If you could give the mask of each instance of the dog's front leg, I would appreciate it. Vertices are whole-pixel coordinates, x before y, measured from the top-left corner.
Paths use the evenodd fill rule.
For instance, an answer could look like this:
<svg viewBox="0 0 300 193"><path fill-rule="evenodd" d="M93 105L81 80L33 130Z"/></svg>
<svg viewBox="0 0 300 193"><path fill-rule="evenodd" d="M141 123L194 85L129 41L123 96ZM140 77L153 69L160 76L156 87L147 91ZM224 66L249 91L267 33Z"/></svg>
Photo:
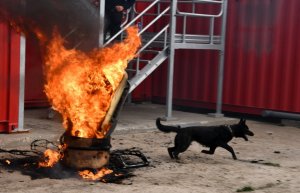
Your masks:
<svg viewBox="0 0 300 193"><path fill-rule="evenodd" d="M237 158L234 151L232 147L227 144L223 144L219 146L222 147L230 152L231 152L233 159L236 160Z"/></svg>
<svg viewBox="0 0 300 193"><path fill-rule="evenodd" d="M211 146L209 150L203 150L200 152L207 154L212 154L210 155L214 154L216 148L217 147L213 146L212 147Z"/></svg>

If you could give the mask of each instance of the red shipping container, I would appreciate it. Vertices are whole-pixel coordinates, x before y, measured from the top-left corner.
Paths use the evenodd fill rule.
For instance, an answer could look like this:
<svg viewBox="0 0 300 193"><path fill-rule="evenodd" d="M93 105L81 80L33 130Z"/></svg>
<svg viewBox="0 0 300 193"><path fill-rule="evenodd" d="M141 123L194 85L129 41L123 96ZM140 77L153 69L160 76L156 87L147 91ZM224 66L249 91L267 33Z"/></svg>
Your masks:
<svg viewBox="0 0 300 193"><path fill-rule="evenodd" d="M228 8L225 57L224 85L223 94L223 110L227 111L254 114L259 114L266 109L291 112L300 113L300 101L298 100L300 96L300 63L298 49L300 42L298 35L300 31L298 8L300 7L300 0L289 0L288 2L284 0L241 0L239 1L229 1ZM217 90L218 68L218 52L214 51L196 50L178 50L176 53L174 79L174 105L201 108L215 109ZM166 65L161 67L162 69L154 73L152 85L157 85L153 88L152 93L154 102L165 102L165 80L161 78L166 76ZM199 20L198 28L204 27Z"/></svg>
<svg viewBox="0 0 300 193"><path fill-rule="evenodd" d="M15 32L10 28L8 24L4 23L0 23L0 132L4 132L8 133L18 126L19 97L19 89L20 59L20 35Z"/></svg>
<svg viewBox="0 0 300 193"><path fill-rule="evenodd" d="M44 92L44 86L43 65L41 51L40 49L38 40L32 36L28 36L27 38L26 36L26 68L25 73L26 71L25 80L25 107L40 107L49 106L49 104L46 96Z"/></svg>
<svg viewBox="0 0 300 193"><path fill-rule="evenodd" d="M300 44L298 36L300 30L298 9L300 5L300 0L241 0L237 1L228 1L228 10L226 40L223 100L223 110L255 114L259 114L265 109L300 113L300 79L299 74L300 62L298 48ZM191 107L215 109L218 74L218 52L201 50L177 50L175 58L174 87L174 105L179 105ZM43 93L42 82L42 63L37 54L37 46L29 45L31 41L27 39L26 84L26 102L39 101L46 101ZM151 100L155 102L164 103L166 94L167 61L133 92L133 100ZM188 33L206 32L207 22L202 19L197 22L199 26L188 22ZM176 27L182 26L180 18ZM35 75L29 74L32 69ZM143 4L138 8L143 8Z"/></svg>

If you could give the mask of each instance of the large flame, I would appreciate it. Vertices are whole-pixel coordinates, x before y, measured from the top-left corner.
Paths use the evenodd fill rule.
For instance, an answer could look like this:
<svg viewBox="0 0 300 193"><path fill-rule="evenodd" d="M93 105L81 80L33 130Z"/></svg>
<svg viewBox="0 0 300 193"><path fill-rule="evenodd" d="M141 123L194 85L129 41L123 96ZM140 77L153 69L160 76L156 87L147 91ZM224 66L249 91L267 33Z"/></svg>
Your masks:
<svg viewBox="0 0 300 193"><path fill-rule="evenodd" d="M109 108L115 92L117 88L124 76L128 61L134 58L137 50L142 43L138 34L138 28L134 26L127 29L127 37L124 41L102 49L97 49L87 53L75 49L67 49L64 45L64 38L57 32L60 30L54 30L52 39L49 39L47 30L50 22L45 27L43 23L31 21L35 18L35 12L25 11L14 15L15 5L7 2L17 3L18 6L18 2L8 0L0 3L0 18L6 18L10 23L13 28L26 34L34 33L39 40L42 48L47 47L45 58L45 92L53 108L59 112L63 118L63 124L68 134L79 137L90 138L103 138L110 128L109 125L101 125ZM44 159L39 163L39 167L51 167L62 159L63 155L63 150L67 147L64 145L57 150L47 149L44 153ZM114 171L108 169L102 168L95 174L87 170L79 172L83 178L94 179L102 178L105 175L110 174ZM27 18L27 13L31 13L30 17ZM10 164L9 159L5 163ZM24 1L21 7L23 8Z"/></svg>
<svg viewBox="0 0 300 193"><path fill-rule="evenodd" d="M141 43L137 27L130 27L127 31L127 37L124 41L102 49L95 50L89 53L85 53L74 49L68 50L63 46L64 40L58 33L54 33L54 37L48 47L45 65L45 73L46 77L45 92L55 110L61 113L63 117L63 125L72 136L91 138L103 138L109 128L106 126L102 128L100 127L108 109L114 93L125 73L128 61L134 58L137 50Z"/></svg>

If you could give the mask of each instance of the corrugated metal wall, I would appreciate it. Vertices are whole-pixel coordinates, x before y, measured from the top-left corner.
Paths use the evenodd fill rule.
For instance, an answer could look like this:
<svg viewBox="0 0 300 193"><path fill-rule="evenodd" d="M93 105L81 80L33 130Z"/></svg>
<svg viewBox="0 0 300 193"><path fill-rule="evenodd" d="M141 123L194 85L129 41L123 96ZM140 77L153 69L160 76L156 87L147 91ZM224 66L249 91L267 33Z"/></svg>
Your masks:
<svg viewBox="0 0 300 193"><path fill-rule="evenodd" d="M20 61L20 36L16 33L5 23L0 23L0 132L10 132L13 128L18 126L18 113L19 91L19 79L20 67L19 69Z"/></svg>
<svg viewBox="0 0 300 193"><path fill-rule="evenodd" d="M297 100L300 96L300 77L298 77L300 61L298 56L299 40L298 36L300 31L298 10L300 7L300 1L294 0L287 1L281 0L268 0L262 1L257 0L253 1L238 1L230 6L229 14L226 61L226 65L224 95L224 102L227 104L253 108L266 109L271 109L283 111L300 112L300 102ZM235 36L234 31L240 32ZM230 92L235 89L237 92Z"/></svg>
<svg viewBox="0 0 300 193"><path fill-rule="evenodd" d="M298 75L300 71L300 59L299 53L300 40L298 36L300 33L300 27L299 23L300 15L298 11L300 7L300 0L239 0L231 1L229 0L229 4L227 28L224 81L223 106L224 110L249 113L260 114L263 109L271 109L281 111L296 112L300 112L300 76ZM215 109L218 61L218 52L212 51L184 50L178 50L176 56L174 86L174 104L195 107ZM166 84L160 84L166 80L166 64L160 70L154 74L152 91L153 101L160 102L164 101L165 91Z"/></svg>
<svg viewBox="0 0 300 193"><path fill-rule="evenodd" d="M43 67L42 57L38 42L34 37L27 37L26 44L26 62L25 91L25 107L45 106L49 105L45 93L43 92L44 88Z"/></svg>

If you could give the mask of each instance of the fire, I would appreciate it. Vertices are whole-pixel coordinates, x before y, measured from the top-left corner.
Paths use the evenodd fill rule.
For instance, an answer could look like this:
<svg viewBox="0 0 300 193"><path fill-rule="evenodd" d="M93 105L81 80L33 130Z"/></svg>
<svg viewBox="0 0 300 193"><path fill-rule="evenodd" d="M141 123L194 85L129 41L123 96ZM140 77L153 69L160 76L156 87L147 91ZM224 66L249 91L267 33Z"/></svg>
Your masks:
<svg viewBox="0 0 300 193"><path fill-rule="evenodd" d="M57 151L51 150L52 149L47 149L44 153L44 160L40 162L39 163L39 167L52 167L62 158L61 154Z"/></svg>
<svg viewBox="0 0 300 193"><path fill-rule="evenodd" d="M116 43L108 47L96 49L87 53L76 49L68 49L64 46L65 42L64 38L59 34L58 29L54 30L52 38L48 37L48 21L46 27L41 23L33 21L34 17L28 17L22 13L15 15L11 13L7 14L1 10L8 8L8 12L12 10L8 3L3 3L0 7L0 17L7 18L11 26L19 32L25 33L25 35L34 33L39 40L41 48L46 48L44 59L44 67L45 83L44 90L53 108L59 112L63 118L63 124L67 134L78 137L87 138L104 138L110 127L109 123L103 124L105 117L110 106L116 90L126 74L127 63L134 58L137 51L141 44L141 40L138 34L138 27L134 26L127 29L127 38L122 42ZM44 152L44 160L38 163L39 167L51 167L63 158L63 151L66 147L63 145L56 150L48 149ZM88 179L97 180L108 174L110 174L114 171L102 167L96 174L88 170L78 172L83 178ZM6 164L10 164L10 160L6 160Z"/></svg>
<svg viewBox="0 0 300 193"><path fill-rule="evenodd" d="M62 159L64 155L63 156L63 151L67 148L66 144L63 144L58 146L58 150L46 149L43 156L43 161L41 161L38 163L39 167L53 167L58 161Z"/></svg>
<svg viewBox="0 0 300 193"><path fill-rule="evenodd" d="M68 133L73 136L88 138L103 138L110 127L101 125L108 110L115 91L124 76L128 61L134 58L137 50L141 43L137 27L130 27L127 31L128 36L123 42L117 43L109 47L94 50L89 53L85 53L75 49L67 49L63 46L64 40L58 33L54 33L54 37L48 47L45 65L45 74L46 78L45 91L53 107L63 115L63 124Z"/></svg>
<svg viewBox="0 0 300 193"><path fill-rule="evenodd" d="M114 171L106 168L103 168L99 170L98 169L97 173L94 174L92 171L88 170L84 170L79 172L79 174L82 178L90 180L97 180L102 178L106 175L110 174Z"/></svg>

